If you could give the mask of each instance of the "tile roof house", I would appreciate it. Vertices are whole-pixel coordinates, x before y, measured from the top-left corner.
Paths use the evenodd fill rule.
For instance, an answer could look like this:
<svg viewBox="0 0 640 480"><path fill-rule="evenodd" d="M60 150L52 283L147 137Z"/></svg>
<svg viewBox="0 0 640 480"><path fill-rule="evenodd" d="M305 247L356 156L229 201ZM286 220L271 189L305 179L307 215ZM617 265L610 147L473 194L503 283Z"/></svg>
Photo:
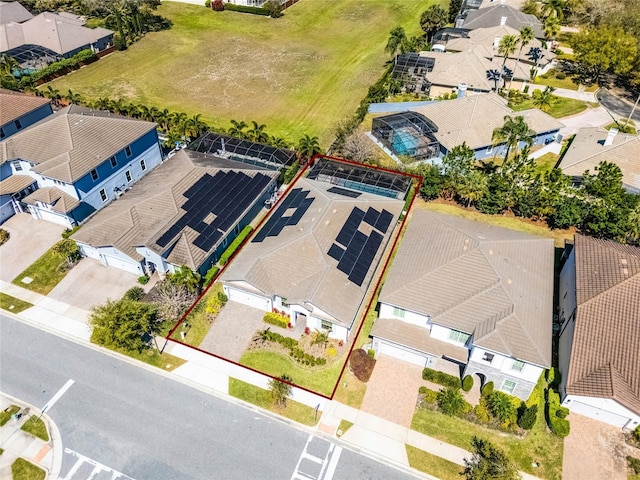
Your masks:
<svg viewBox="0 0 640 480"><path fill-rule="evenodd" d="M21 23L32 18L34 16L18 1L3 2L0 2L0 24L7 24L15 22L17 23Z"/></svg>
<svg viewBox="0 0 640 480"><path fill-rule="evenodd" d="M53 112L49 99L3 89L0 89L0 141L52 114Z"/></svg>
<svg viewBox="0 0 640 480"><path fill-rule="evenodd" d="M16 59L24 69L40 69L53 62L65 58L69 58L82 50L90 49L97 53L113 45L113 31L99 27L95 28L87 28L83 19L74 15L45 12L20 22L16 21L0 24L0 54L5 54ZM7 8L3 5L1 9Z"/></svg>
<svg viewBox="0 0 640 480"><path fill-rule="evenodd" d="M579 129L562 158L558 166L565 174L573 177L574 181L580 182L583 174L588 170L593 174L595 167L604 161L615 163L621 169L623 176L623 187L630 193L640 194L640 136L620 133L615 129L607 130L601 127L589 127Z"/></svg>
<svg viewBox="0 0 640 480"><path fill-rule="evenodd" d="M70 227L79 223L117 197L132 184L141 178L163 161L155 124L71 105L0 142L1 181L13 175L30 176L42 190L14 200L14 207L19 210L27 210L35 217Z"/></svg>
<svg viewBox="0 0 640 480"><path fill-rule="evenodd" d="M380 310L371 332L374 350L418 365L465 375L477 376L476 381L494 382L495 388L526 400L535 386L541 373L551 365L554 265L553 240L416 208L409 219L407 228L379 296Z"/></svg>
<svg viewBox="0 0 640 480"><path fill-rule="evenodd" d="M266 311L276 308L289 314L293 324L304 320L310 329L326 330L332 338L348 341L350 330L356 327L366 308L365 296L376 274L377 269L404 205L403 199L380 195L353 182L336 186L337 177L331 179L314 178L312 169L308 177L297 180L290 192L275 207L268 220L243 248L220 277L229 299Z"/></svg>
<svg viewBox="0 0 640 480"><path fill-rule="evenodd" d="M559 365L562 376L560 387L562 404L572 411L619 427L634 430L640 423L640 248L611 241L576 235L575 244L568 254L560 275L559 294L560 303L559 318Z"/></svg>
<svg viewBox="0 0 640 480"><path fill-rule="evenodd" d="M542 24L534 15L524 13L518 9L505 4L496 5L469 11L464 19L457 19L455 27L470 30L481 28L498 27L496 26L506 25L518 31L525 26L529 26L533 28L536 38L543 39L544 35L543 31Z"/></svg>
<svg viewBox="0 0 640 480"><path fill-rule="evenodd" d="M132 187L128 192L92 217L71 238L77 242L83 255L99 260L104 264L141 275L157 271L162 275L184 265L204 275L244 227L249 224L263 208L264 203L273 193L279 171L189 150L181 150Z"/></svg>
<svg viewBox="0 0 640 480"><path fill-rule="evenodd" d="M429 124L435 125L436 129L432 133L439 144L439 155L432 159L436 161L456 146L465 142L474 151L478 160L504 155L506 149L504 145L493 146L492 136L494 129L503 126L505 116L522 116L530 128L536 132L534 139L534 145L541 145L546 144L554 140L563 124L547 114L538 109L532 109L521 111L516 113L508 107L505 99L494 93L465 96L454 100L438 101L425 105L414 107L409 110L425 117ZM406 136L415 134L417 144L421 141L422 136L419 132L405 131L397 133ZM376 137L376 132L372 130L372 135L382 143L388 139ZM405 152L397 152L393 153L405 154Z"/></svg>

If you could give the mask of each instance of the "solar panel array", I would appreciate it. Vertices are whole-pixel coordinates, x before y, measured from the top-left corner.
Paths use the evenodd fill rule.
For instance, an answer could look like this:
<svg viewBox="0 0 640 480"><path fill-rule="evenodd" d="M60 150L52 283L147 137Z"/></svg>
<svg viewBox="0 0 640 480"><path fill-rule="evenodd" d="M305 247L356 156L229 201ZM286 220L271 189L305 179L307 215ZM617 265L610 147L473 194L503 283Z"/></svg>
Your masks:
<svg viewBox="0 0 640 480"><path fill-rule="evenodd" d="M258 196L271 181L271 177L258 173L252 177L240 172L230 171L226 172L220 171L213 175L205 174L183 194L189 199L180 207L186 212L155 242L161 247L165 247L188 226L199 233L192 243L204 251L209 251L238 220L244 211L251 206ZM213 219L209 224L206 220L210 215Z"/></svg>
<svg viewBox="0 0 640 480"><path fill-rule="evenodd" d="M352 198L358 198L361 194L361 192L357 192L352 190L345 189L340 187L332 187L327 190L328 192L337 194L345 196Z"/></svg>
<svg viewBox="0 0 640 480"><path fill-rule="evenodd" d="M328 252L329 256L338 261L337 268L348 276L348 280L359 286L362 285L393 218L393 214L386 210L379 211L371 207L365 212L358 207L354 207ZM358 229L363 221L374 228L368 237Z"/></svg>
<svg viewBox="0 0 640 480"><path fill-rule="evenodd" d="M285 226L297 225L315 199L312 197L308 197L310 191L299 188L295 188L289 194L280 204L258 233L252 240L252 243L259 243L263 241L268 237L274 237L279 235ZM295 209L295 211L285 216L286 212L291 209Z"/></svg>

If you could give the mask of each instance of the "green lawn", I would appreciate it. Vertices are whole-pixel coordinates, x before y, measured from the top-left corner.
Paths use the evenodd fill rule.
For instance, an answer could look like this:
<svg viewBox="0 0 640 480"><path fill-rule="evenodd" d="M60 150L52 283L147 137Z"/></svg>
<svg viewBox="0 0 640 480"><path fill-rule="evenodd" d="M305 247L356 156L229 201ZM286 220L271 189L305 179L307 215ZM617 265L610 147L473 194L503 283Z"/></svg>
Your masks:
<svg viewBox="0 0 640 480"><path fill-rule="evenodd" d="M559 155L551 152L549 152L535 159L536 167L536 172L542 174L553 169L558 161Z"/></svg>
<svg viewBox="0 0 640 480"><path fill-rule="evenodd" d="M254 350L243 353L239 363L245 365L272 376L278 377L283 374L287 374L295 384L321 394L330 395L338 379L339 374L343 364L342 362L337 362L331 365L325 367L307 368L303 368L296 363L287 356L276 352L268 351L258 351Z"/></svg>
<svg viewBox="0 0 640 480"><path fill-rule="evenodd" d="M46 477L46 471L22 458L17 458L11 466L11 469L13 480L44 480Z"/></svg>
<svg viewBox="0 0 640 480"><path fill-rule="evenodd" d="M15 405L11 405L11 406L4 410L0 411L0 427L5 425L11 418L11 416L15 413L19 412L20 409L21 408Z"/></svg>
<svg viewBox="0 0 640 480"><path fill-rule="evenodd" d="M316 425L321 416L321 411L316 412L315 409L299 403L288 398L285 408L275 406L270 396L270 392L255 386L230 377L229 382L229 394L233 396L263 408L300 423L311 426Z"/></svg>
<svg viewBox="0 0 640 480"><path fill-rule="evenodd" d="M184 364L186 361L180 358L167 353L160 354L154 346L141 352L114 348L112 350L148 364L155 367L160 368L166 371L171 371ZM162 348L162 344L159 344L159 348Z"/></svg>
<svg viewBox="0 0 640 480"><path fill-rule="evenodd" d="M561 479L562 473L563 439L548 433L544 416L544 403L543 394L544 382L541 378L528 403L530 405L537 402L539 406L537 422L531 431L524 437L506 434L467 421L456 417L450 417L436 411L417 408L410 428L443 441L469 450L472 437L476 436L488 439L497 446L503 449L522 471L550 480ZM532 468L532 462L539 462L540 468Z"/></svg>
<svg viewBox="0 0 640 480"><path fill-rule="evenodd" d="M19 313L33 306L32 304L19 299L4 293L0 292L0 308L7 310L14 313Z"/></svg>
<svg viewBox="0 0 640 480"><path fill-rule="evenodd" d="M192 114L201 113L207 122L226 127L231 119L260 122L267 125L267 132L295 141L305 133L319 136L323 147L331 140L331 126L338 120L352 114L370 86L378 79L390 57L384 50L390 31L400 24L409 36L422 33L419 24L420 15L430 4L447 2L434 0L417 1L395 0L350 0L314 1L303 1L287 10L284 16L278 20L228 11L213 12L202 7L175 2L164 2L157 12L173 21L172 29L147 35L124 52L117 52L51 83L53 87L64 92L70 89L89 98L109 97L139 101L146 104Z"/></svg>
<svg viewBox="0 0 640 480"><path fill-rule="evenodd" d="M429 474L444 480L459 480L461 477L460 473L464 467L409 445L406 445L407 455L410 467Z"/></svg>
<svg viewBox="0 0 640 480"><path fill-rule="evenodd" d="M11 282L21 287L41 294L46 295L65 277L68 272L64 267L66 259L49 248L41 257L28 267ZM31 283L23 283L22 280L25 276L34 279Z"/></svg>
<svg viewBox="0 0 640 480"><path fill-rule="evenodd" d="M588 108L588 104L580 100L562 97L556 97L556 100L546 113L555 118L560 118L580 113ZM510 107L516 112L529 109L536 108L533 103L532 99L516 104L510 104Z"/></svg>
<svg viewBox="0 0 640 480"><path fill-rule="evenodd" d="M50 441L49 440L49 435L47 431L46 427L43 421L38 417L32 415L23 425L21 429L41 439L46 442Z"/></svg>
<svg viewBox="0 0 640 480"><path fill-rule="evenodd" d="M189 314L181 326L175 330L171 337L173 340L178 340L194 347L198 347L205 337L211 327L212 323L208 318L206 307L207 300L210 296L214 296L223 291L222 283L215 283L209 290L206 295L202 297L194 308ZM182 331L186 331L186 335L184 339L180 336ZM168 331L162 334L164 335L168 334ZM168 326L173 328L173 325Z"/></svg>

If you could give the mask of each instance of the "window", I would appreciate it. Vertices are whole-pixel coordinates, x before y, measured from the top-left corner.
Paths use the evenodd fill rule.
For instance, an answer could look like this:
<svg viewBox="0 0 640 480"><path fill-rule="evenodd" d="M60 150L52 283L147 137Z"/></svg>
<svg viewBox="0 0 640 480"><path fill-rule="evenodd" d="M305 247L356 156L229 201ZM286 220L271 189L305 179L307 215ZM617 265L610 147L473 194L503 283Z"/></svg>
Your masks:
<svg viewBox="0 0 640 480"><path fill-rule="evenodd" d="M234 234L237 235L240 233L240 226L238 225L236 225L234 229Z"/></svg>
<svg viewBox="0 0 640 480"><path fill-rule="evenodd" d="M103 203L107 201L108 197L105 189L101 189L99 193Z"/></svg>
<svg viewBox="0 0 640 480"><path fill-rule="evenodd" d="M12 164L14 168L15 171L22 171L23 169L20 161L13 161Z"/></svg>
<svg viewBox="0 0 640 480"><path fill-rule="evenodd" d="M115 168L117 165L117 160L115 156L112 156L110 159L111 166Z"/></svg>
<svg viewBox="0 0 640 480"><path fill-rule="evenodd" d="M521 372L523 369L525 365L525 362L517 360L514 360L512 364L511 369L516 371Z"/></svg>
<svg viewBox="0 0 640 480"><path fill-rule="evenodd" d="M6 135L3 128L0 128L0 139L3 139Z"/></svg>
<svg viewBox="0 0 640 480"><path fill-rule="evenodd" d="M488 147L487 148L486 153L489 154L493 152L493 147L492 145Z"/></svg>
<svg viewBox="0 0 640 480"><path fill-rule="evenodd" d="M458 343L460 343L465 344L468 339L470 335L465 333L453 330L450 330L449 335L449 339Z"/></svg>
<svg viewBox="0 0 640 480"><path fill-rule="evenodd" d="M130 183L132 180L131 172L128 170L126 170L125 173L126 180Z"/></svg>
<svg viewBox="0 0 640 480"><path fill-rule="evenodd" d="M16 120L15 119L14 124L17 129L21 129L22 127L20 120Z"/></svg>
<svg viewBox="0 0 640 480"><path fill-rule="evenodd" d="M399 318L404 318L405 316L405 310L398 308L394 307L393 310L393 315Z"/></svg>
<svg viewBox="0 0 640 480"><path fill-rule="evenodd" d="M333 324L330 322L326 320L321 320L321 328L324 330L328 331L332 331L333 327Z"/></svg>
<svg viewBox="0 0 640 480"><path fill-rule="evenodd" d="M130 146L127 146L125 149L125 153L127 157L130 157L132 155L132 151Z"/></svg>
<svg viewBox="0 0 640 480"><path fill-rule="evenodd" d="M146 164L144 159L142 159L141 161L140 159L140 164L142 171L145 171L146 169Z"/></svg>
<svg viewBox="0 0 640 480"><path fill-rule="evenodd" d="M505 379L502 385L502 386L501 390L506 393L511 394L512 394L516 386L516 383L510 380L506 379Z"/></svg>
<svg viewBox="0 0 640 480"><path fill-rule="evenodd" d="M92 180L95 181L99 179L98 173L96 169L94 169L90 172Z"/></svg>
<svg viewBox="0 0 640 480"><path fill-rule="evenodd" d="M494 354L486 352L484 352L482 359L483 360L488 362L491 363L494 357Z"/></svg>

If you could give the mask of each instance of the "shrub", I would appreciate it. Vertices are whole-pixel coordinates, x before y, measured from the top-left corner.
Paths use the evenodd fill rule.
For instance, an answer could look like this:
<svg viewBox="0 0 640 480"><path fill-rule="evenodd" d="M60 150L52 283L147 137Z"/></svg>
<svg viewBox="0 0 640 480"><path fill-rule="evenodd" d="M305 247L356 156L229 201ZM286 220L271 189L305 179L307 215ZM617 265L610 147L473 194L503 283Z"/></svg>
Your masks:
<svg viewBox="0 0 640 480"><path fill-rule="evenodd" d="M629 456L627 456L626 459L629 467L633 470L634 474L640 474L640 459Z"/></svg>
<svg viewBox="0 0 640 480"><path fill-rule="evenodd" d="M337 351L335 347L332 345L328 347L327 347L325 351L325 355L329 357L334 357L337 355Z"/></svg>
<svg viewBox="0 0 640 480"><path fill-rule="evenodd" d="M283 178L283 182L288 185L293 179L299 170L300 164L298 160L297 159L294 163L285 170Z"/></svg>
<svg viewBox="0 0 640 480"><path fill-rule="evenodd" d="M466 375L462 381L462 388L465 392L469 392L472 388L474 383L473 379L470 375Z"/></svg>
<svg viewBox="0 0 640 480"><path fill-rule="evenodd" d="M538 405L532 405L531 407L527 407L523 401L519 410L517 424L522 428L526 430L531 430L536 423L537 419Z"/></svg>
<svg viewBox="0 0 640 480"><path fill-rule="evenodd" d="M224 3L224 9L227 10L234 11L243 13L247 13L265 16L269 16L270 12L264 8L247 6L231 4L232 3Z"/></svg>
<svg viewBox="0 0 640 480"><path fill-rule="evenodd" d="M483 386L481 391L481 395L486 397L492 394L494 390L494 384L491 380L490 382L488 382Z"/></svg>
<svg viewBox="0 0 640 480"><path fill-rule="evenodd" d="M545 371L545 378L547 382L550 386L554 387L560 384L561 379L561 375L558 369L554 367L553 367Z"/></svg>
<svg viewBox="0 0 640 480"><path fill-rule="evenodd" d="M143 284L141 285L146 285L149 281L149 276L145 275L138 277L138 283Z"/></svg>
<svg viewBox="0 0 640 480"><path fill-rule="evenodd" d="M263 322L283 328L287 328L289 320L287 317L278 313L270 312L266 312L263 318Z"/></svg>
<svg viewBox="0 0 640 480"><path fill-rule="evenodd" d="M363 349L355 349L351 354L349 360L349 366L353 374L361 381L366 383L370 378L376 361L369 356Z"/></svg>
<svg viewBox="0 0 640 480"><path fill-rule="evenodd" d="M484 401L484 399L481 399L481 402L474 408L474 412L476 416L478 421L485 423L488 423L490 420L490 413Z"/></svg>
<svg viewBox="0 0 640 480"><path fill-rule="evenodd" d="M283 13L282 12L283 8L282 3L278 0L270 0L264 4L263 8L268 11L271 18L278 18L282 17Z"/></svg>
<svg viewBox="0 0 640 480"><path fill-rule="evenodd" d="M375 359L375 352L376 354L375 350L371 349L368 349L367 354L373 359Z"/></svg>
<svg viewBox="0 0 640 480"><path fill-rule="evenodd" d="M424 396L423 397L423 402L426 404L432 405L436 404L437 400L437 396L439 392L427 388L427 387L423 386L419 388L419 393Z"/></svg>
<svg viewBox="0 0 640 480"><path fill-rule="evenodd" d="M423 380L431 381L432 382L437 383L446 387L455 388L461 388L462 384L460 378L449 374L428 368L424 368L422 374Z"/></svg>
<svg viewBox="0 0 640 480"><path fill-rule="evenodd" d="M205 313L216 316L228 300L228 298L223 292L219 291L216 295L211 295L207 296L206 300Z"/></svg>
<svg viewBox="0 0 640 480"><path fill-rule="evenodd" d="M206 8L210 8L211 6L211 0L205 0L204 5Z"/></svg>
<svg viewBox="0 0 640 480"><path fill-rule="evenodd" d="M243 242L252 231L253 229L250 225L244 226L244 228L232 242L226 250L224 251L219 260L220 265L225 265Z"/></svg>
<svg viewBox="0 0 640 480"><path fill-rule="evenodd" d="M444 414L451 416L456 416L463 412L466 402L458 389L450 387L446 387L437 394L437 402L440 409Z"/></svg>
<svg viewBox="0 0 640 480"><path fill-rule="evenodd" d="M506 422L514 418L516 414L516 410L513 401L513 397L503 392L496 391L486 396L486 403L488 408L492 415L502 423Z"/></svg>
<svg viewBox="0 0 640 480"><path fill-rule="evenodd" d="M211 4L211 6L212 10L217 11L223 11L224 9L224 5L223 0L213 0Z"/></svg>
<svg viewBox="0 0 640 480"><path fill-rule="evenodd" d="M145 295L143 288L136 286L134 286L125 292L124 297L124 298L128 300L139 301L143 299Z"/></svg>
<svg viewBox="0 0 640 480"><path fill-rule="evenodd" d="M636 427L632 434L633 439L637 442L640 442L640 425Z"/></svg>
<svg viewBox="0 0 640 480"><path fill-rule="evenodd" d="M555 413L556 417L563 419L567 417L568 416L570 411L569 410L568 408L560 406L556 411Z"/></svg>
<svg viewBox="0 0 640 480"><path fill-rule="evenodd" d="M67 239L81 227L78 224L71 229L67 228L63 231L61 235L63 239Z"/></svg>
<svg viewBox="0 0 640 480"><path fill-rule="evenodd" d="M9 240L10 236L9 232L3 229L0 229L0 245L4 244L5 243Z"/></svg>
<svg viewBox="0 0 640 480"><path fill-rule="evenodd" d="M560 80L564 80L566 78L566 74L563 72L558 72L557 74L556 72L555 78Z"/></svg>
<svg viewBox="0 0 640 480"><path fill-rule="evenodd" d="M426 394L427 390L428 390L426 386L422 386L420 387L419 388L419 394Z"/></svg>
<svg viewBox="0 0 640 480"><path fill-rule="evenodd" d="M559 418L554 415L553 416L549 415L549 426L552 432L559 437L563 438L569 435L570 431L570 426L569 422L565 419Z"/></svg>

